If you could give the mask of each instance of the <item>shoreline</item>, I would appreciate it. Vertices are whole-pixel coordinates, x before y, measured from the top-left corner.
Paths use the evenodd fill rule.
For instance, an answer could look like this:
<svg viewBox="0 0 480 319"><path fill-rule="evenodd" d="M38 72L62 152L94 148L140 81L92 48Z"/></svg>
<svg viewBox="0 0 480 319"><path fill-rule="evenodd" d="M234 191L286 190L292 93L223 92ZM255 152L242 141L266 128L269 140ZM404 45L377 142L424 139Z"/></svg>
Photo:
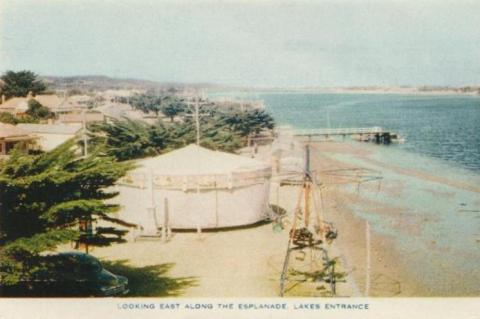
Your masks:
<svg viewBox="0 0 480 319"><path fill-rule="evenodd" d="M291 88L273 88L268 89L254 88L242 88L238 89L229 89L211 90L210 94L216 94L238 92L243 92L243 91L257 94L261 93L270 94L348 94L395 95L435 97L446 97L450 96L455 97L461 96L466 97L480 98L480 93L476 92L459 92L454 90L436 91L419 91L415 89L408 89L404 90L398 89L367 89L363 90L335 88L314 89L302 88L297 89Z"/></svg>
<svg viewBox="0 0 480 319"><path fill-rule="evenodd" d="M322 213L326 221L332 222L338 231L338 237L334 242L331 251L339 257L342 270L348 274L350 282L346 283L351 287L347 289L350 293L349 297L356 297L365 296L366 260L366 247L365 220L356 216L347 204L357 200L339 185L335 185L337 177L319 175L319 179L334 185L325 187L322 191L322 196L324 200ZM427 296L419 284L413 280L406 270L398 262L398 256L395 252L395 246L391 238L371 230L370 234L371 244L370 297L396 297ZM350 149L350 145L339 142L323 142L311 148L311 159L312 169L318 171L333 169L353 168L355 166L349 165L322 154L324 152L338 152L342 153L349 152L358 156L365 155L366 150L360 146L354 150ZM301 148L297 153L298 158L303 155ZM296 145L300 144L297 138Z"/></svg>
<svg viewBox="0 0 480 319"><path fill-rule="evenodd" d="M130 295L139 297L162 296L199 298L206 297L279 297L280 275L285 255L291 224L287 224L282 231L275 231L273 222L262 225L227 231L196 233L174 233L172 239L165 243L161 241L137 241L93 249L92 255L107 261L107 265L114 265L113 272L127 266L131 271L140 272L159 268L161 273L151 273L153 281L161 279L171 284L172 289L178 289L174 294L156 295L146 293ZM358 195L355 187L349 189L350 184L342 182L342 177L325 174L325 170L359 167L345 160L342 155L338 160L332 154L347 155L357 159L368 159L373 153L371 148L343 142L317 142L311 150L311 169L322 173L319 177L327 186L322 190L324 203L320 206L325 220L333 223L338 231L338 237L330 247L329 253L331 258L338 257L340 261L338 271L347 273L347 283L338 283L338 297L364 297L366 272L366 219L351 208L358 203L380 218L395 221L391 227L400 229L413 237L420 236L422 219L411 219L404 207L397 207L392 203L369 198L368 194L379 192L380 187L375 182L363 183ZM410 253L408 245L404 247L398 246L398 239L378 231L372 223L370 235L371 245L370 297L431 297L462 296L462 294L442 294L443 290L433 291L417 278L422 272L414 273L408 263L412 260L404 257ZM303 147L298 138L279 136L272 145L258 146L258 153L254 156L259 160L272 161L272 156L279 151L287 164L290 159L301 170L303 166ZM290 223L300 186L281 186L272 179L269 203L278 205L288 211ZM381 185L380 193L389 198L400 196L407 186L396 180L384 180ZM321 297L310 285L303 290L293 290L288 297ZM253 156L252 150L248 148L242 151L244 156ZM450 183L449 187L462 188L463 184ZM444 180L433 179L435 183L444 184ZM68 245L58 250L72 250ZM382 170L391 170L396 167L383 167ZM430 179L425 175L415 176L419 178ZM177 283L188 282L183 288ZM467 188L474 191L480 190Z"/></svg>
<svg viewBox="0 0 480 319"><path fill-rule="evenodd" d="M451 225L451 219L445 220L445 214L450 215L450 210L439 211L435 202L445 201L450 205L455 204L455 197L465 198L468 204L476 207L480 202L475 199L480 190L477 186L450 175L429 173L413 168L405 169L394 163L381 165L375 160L373 168L381 172L384 177L378 186L375 182L363 183L360 191L357 195L354 187L346 187L338 186L327 188L327 206L330 210L328 216L339 230L339 236L336 242L352 268L352 275L361 291L365 281L365 261L366 257L365 234L366 220L374 219L371 229L371 296L386 297L441 297L478 296L478 291L471 282L478 278L478 270L470 274L471 280L457 279L458 258L470 266L475 259L476 252L459 244L444 242L452 233L441 235L435 231ZM361 144L337 142L326 142L317 144L312 153L314 157L314 167L318 170L359 167L365 162L370 167L374 149L365 147ZM421 209L410 196L418 189L422 190L424 199L431 198L432 202L427 201ZM459 216L475 223L475 215L470 217ZM335 153L341 155L340 160L334 157ZM461 241L470 240L468 235ZM411 189L412 183L416 183L415 188ZM330 176L324 176L327 181Z"/></svg>

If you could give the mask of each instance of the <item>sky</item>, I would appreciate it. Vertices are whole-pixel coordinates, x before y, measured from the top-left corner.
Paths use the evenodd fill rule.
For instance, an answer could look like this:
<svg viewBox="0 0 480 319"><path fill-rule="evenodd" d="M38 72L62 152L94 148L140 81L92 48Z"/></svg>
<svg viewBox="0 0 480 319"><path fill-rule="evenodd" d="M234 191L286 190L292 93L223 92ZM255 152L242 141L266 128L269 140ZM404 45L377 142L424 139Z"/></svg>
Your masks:
<svg viewBox="0 0 480 319"><path fill-rule="evenodd" d="M118 0L112 1L42 0L1 0L0 5L0 73L9 70L31 70L42 75L105 75L114 77L148 79L164 82L198 82L231 85L268 87L333 86L377 86L420 85L459 86L480 84L480 1L438 1L350 0L306 1L177 1Z"/></svg>

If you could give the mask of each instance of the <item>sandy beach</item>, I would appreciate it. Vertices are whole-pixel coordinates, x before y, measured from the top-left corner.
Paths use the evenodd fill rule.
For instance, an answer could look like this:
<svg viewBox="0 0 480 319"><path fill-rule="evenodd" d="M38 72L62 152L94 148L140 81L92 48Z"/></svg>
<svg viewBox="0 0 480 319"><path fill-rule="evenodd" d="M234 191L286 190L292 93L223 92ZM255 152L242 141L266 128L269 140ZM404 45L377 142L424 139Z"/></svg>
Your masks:
<svg viewBox="0 0 480 319"><path fill-rule="evenodd" d="M274 224L268 223L224 231L196 233L192 232L176 232L167 243L160 240L142 240L93 249L91 254L103 260L109 269L133 277L130 281L134 288L131 292L132 296L226 297L279 297L279 281L287 245L289 227L293 219L292 215L299 190L298 186L278 186L279 178L273 177L269 203L284 207L289 213L283 230L274 229ZM336 142L313 143L311 149L312 166L321 184L322 205L318 205L326 221L333 223L338 230L338 237L329 248L330 258L338 257L339 263L337 271L346 273L347 282L338 284L337 296L356 297L365 295L366 265L366 220L355 215L351 205L359 205L379 216L394 217L395 221L391 226L401 229L411 236L419 236L423 221L406 215L407 208L389 204L365 195L398 196L403 192L405 186L398 180L390 179L360 183L351 176L335 176L332 171L343 169L354 169L359 167L345 161L337 160L334 156L344 156L373 161L371 151L360 144ZM436 295L420 284L408 269L408 254L396 245L391 236L370 230L371 267L369 296L387 297ZM292 140L287 141L277 140L276 145L283 145L284 152L275 151L287 162L293 160L297 168L302 164L304 150L301 142ZM410 170L401 173L471 191L478 192L477 186ZM319 296L323 295L308 285L301 289L291 289L285 296ZM256 158L272 162L273 145L259 147ZM292 168L281 167L280 173L284 173ZM383 166L383 169L400 170L400 168ZM252 156L247 149L243 155ZM70 250L65 245L61 250Z"/></svg>
<svg viewBox="0 0 480 319"><path fill-rule="evenodd" d="M329 175L322 179L328 184L324 187L328 218L339 228L339 235L336 243L344 255L353 278L360 291L364 291L366 274L365 268L366 262L366 220L373 220L378 227L372 228L370 232L371 240L371 296L470 296L479 295L474 283L479 274L477 270L470 271L470 279L458 279L459 264L455 259L464 260L465 264L478 260L478 254L466 247L475 246L475 237L461 236L458 230L452 236L451 227L457 227L461 224L460 217L475 225L475 215L478 219L478 194L480 190L474 180L466 180L449 171L429 171L419 168L403 167L399 164L382 157L389 152L384 146L364 145L357 143L322 142L314 144L314 167L321 172L335 168L352 168L359 167L351 163L362 163L382 175L382 179L358 184L349 182L329 186ZM471 207L471 216L459 215L465 210L461 207ZM380 156L377 150L385 150Z"/></svg>
<svg viewBox="0 0 480 319"><path fill-rule="evenodd" d="M355 202L373 206L386 214L393 213L398 213L396 208L369 201L362 197L362 191L377 191L378 182L373 182L361 184L359 192L349 192L342 187L347 184L356 184L346 179L342 183L335 185L336 181L327 175L322 179L327 181L324 190L324 195L327 220L331 221L339 230L339 235L336 242L345 264L344 267L349 271L360 294L365 296L366 262L366 222L354 215L348 204ZM418 288L398 262L393 246L388 237L370 231L371 269L370 296L386 297L401 296L413 296L418 294ZM359 146L353 148L351 144L346 144L334 142L317 143L313 148L313 167L319 171L337 169L351 169L356 167L333 159L323 155L324 153L347 154L354 156L367 156L369 152ZM395 188L388 188L384 186L383 191L396 192Z"/></svg>

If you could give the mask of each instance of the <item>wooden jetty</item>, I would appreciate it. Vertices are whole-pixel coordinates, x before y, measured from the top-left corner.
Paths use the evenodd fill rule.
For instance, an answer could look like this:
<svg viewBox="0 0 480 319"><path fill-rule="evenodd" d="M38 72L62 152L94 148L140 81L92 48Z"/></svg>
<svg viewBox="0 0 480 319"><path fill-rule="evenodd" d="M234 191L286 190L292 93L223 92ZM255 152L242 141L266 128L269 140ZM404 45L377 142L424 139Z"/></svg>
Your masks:
<svg viewBox="0 0 480 319"><path fill-rule="evenodd" d="M293 135L301 137L309 137L307 138L322 136L326 138L330 136L344 136L342 137L350 136L354 137L356 140L368 142L374 142L378 144L389 144L393 142L400 142L404 139L399 138L398 134L392 132L384 129L381 127L374 126L376 127L352 128L333 128L311 129L298 129L294 130Z"/></svg>

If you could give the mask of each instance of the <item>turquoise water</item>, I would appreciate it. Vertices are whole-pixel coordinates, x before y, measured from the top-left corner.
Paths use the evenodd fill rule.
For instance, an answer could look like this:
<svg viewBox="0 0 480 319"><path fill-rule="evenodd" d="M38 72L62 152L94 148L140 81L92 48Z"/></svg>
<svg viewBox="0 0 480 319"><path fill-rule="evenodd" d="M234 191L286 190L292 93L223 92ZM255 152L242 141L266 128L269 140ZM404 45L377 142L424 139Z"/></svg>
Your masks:
<svg viewBox="0 0 480 319"><path fill-rule="evenodd" d="M455 166L469 169L480 173L480 96L452 95L439 95L363 94L312 93L265 93L214 92L208 95L212 97L226 96L242 99L259 99L264 101L267 110L272 114L279 125L290 125L296 128L328 128L363 127L380 126L399 134L406 139L406 143L394 147L445 161Z"/></svg>
<svg viewBox="0 0 480 319"><path fill-rule="evenodd" d="M289 124L298 128L320 128L361 127L380 126L400 134L406 138L407 143L397 146L408 151L444 160L456 165L480 172L480 96L428 96L368 94L260 94L259 98L265 101L266 107L280 124Z"/></svg>
<svg viewBox="0 0 480 319"><path fill-rule="evenodd" d="M461 186L480 186L480 97L460 96L427 96L348 94L260 94L259 98L264 100L266 106L279 124L287 124L296 128L349 127L381 126L401 134L406 140L405 144L382 146L363 143L363 147L371 151L366 160L347 154L335 154L336 159L355 165L380 171L383 177L382 185L385 189L392 187L397 190L393 194L383 190L361 192L362 197L393 208L391 212L381 213L374 207L358 203L352 207L356 216L369 221L374 232L388 236L392 239L399 262L424 289L420 294L442 296L480 295L480 198L478 192ZM417 172L421 175L405 174L404 170Z"/></svg>
<svg viewBox="0 0 480 319"><path fill-rule="evenodd" d="M388 148L371 145L362 146L373 152L365 158L360 158L347 154L331 154L335 159L360 167L370 168L381 172L383 178L380 190L360 190L360 197L392 208L380 213L371 205L365 205L360 201L351 206L356 216L369 221L373 231L393 239L394 247L399 258L398 263L408 270L414 280L423 286L422 295L447 296L480 296L480 269L478 265L480 258L480 196L474 187L480 185L480 175L474 174L467 169L455 167L446 162L408 152L401 149ZM349 185L350 191L354 192L357 185ZM408 174L403 173L402 168L409 169ZM386 190L394 187L394 194Z"/></svg>
<svg viewBox="0 0 480 319"><path fill-rule="evenodd" d="M375 187L361 191L361 197L379 205L365 205L360 201L352 206L355 215L370 222L372 231L392 238L398 259L398 263L408 270L414 280L424 287L420 295L455 296L480 296L480 195L478 190L480 183L480 96L417 96L409 95L345 94L263 93L250 96L236 95L241 98L255 97L262 100L277 122L299 128L325 128L381 126L400 134L406 139L406 143L387 146L368 143L348 142L368 150L370 155L362 157L350 154L326 154L346 163L379 171L383 177L381 191L374 191ZM353 192L357 186L345 186ZM377 207L391 207L382 212Z"/></svg>

